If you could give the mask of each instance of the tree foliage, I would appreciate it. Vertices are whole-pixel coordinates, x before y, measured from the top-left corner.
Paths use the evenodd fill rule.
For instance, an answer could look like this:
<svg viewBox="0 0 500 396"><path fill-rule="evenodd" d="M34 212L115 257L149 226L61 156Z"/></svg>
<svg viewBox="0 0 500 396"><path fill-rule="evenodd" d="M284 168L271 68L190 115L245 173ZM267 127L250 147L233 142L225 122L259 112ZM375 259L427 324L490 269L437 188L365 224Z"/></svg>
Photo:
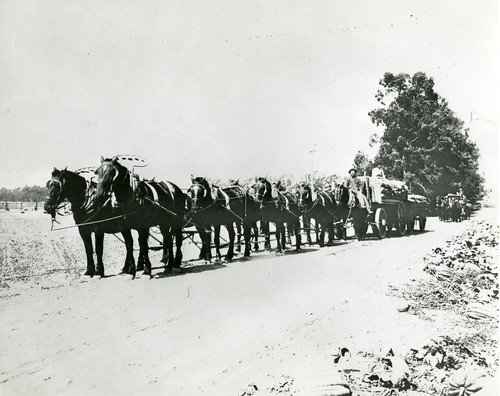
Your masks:
<svg viewBox="0 0 500 396"><path fill-rule="evenodd" d="M26 186L13 189L0 188L0 201L7 201L30 202L39 202L44 201L47 195L47 191L45 187L37 186Z"/></svg>
<svg viewBox="0 0 500 396"><path fill-rule="evenodd" d="M373 169L373 164L371 160L369 158L367 154L361 151L358 151L355 156L353 162L353 167L357 170L357 174L360 175L367 173L365 174L370 174L372 167Z"/></svg>
<svg viewBox="0 0 500 396"><path fill-rule="evenodd" d="M434 90L434 81L424 73L418 72L412 76L405 74L386 73L380 83L382 90L377 90L376 99L383 106L369 112L372 122L378 126L384 126L384 131L380 139L380 146L374 162L384 167L386 176L406 181L413 192L430 196L441 195L456 191L456 186L460 185L469 199L478 200L484 195L483 185L484 181L478 170L479 151L475 143L470 140L463 123L448 106L447 101Z"/></svg>

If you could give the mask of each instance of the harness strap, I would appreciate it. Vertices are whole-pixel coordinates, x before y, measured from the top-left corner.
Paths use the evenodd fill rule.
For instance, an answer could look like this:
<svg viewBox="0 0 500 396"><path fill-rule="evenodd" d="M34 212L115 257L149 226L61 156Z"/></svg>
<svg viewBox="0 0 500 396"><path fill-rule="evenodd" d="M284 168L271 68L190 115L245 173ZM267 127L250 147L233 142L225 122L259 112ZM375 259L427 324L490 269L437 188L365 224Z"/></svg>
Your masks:
<svg viewBox="0 0 500 396"><path fill-rule="evenodd" d="M144 182L147 187L148 187L151 192L153 197L153 201L156 203L158 203L159 199L158 194L156 190L150 183L146 182Z"/></svg>
<svg viewBox="0 0 500 396"><path fill-rule="evenodd" d="M218 189L224 198L225 202L225 205L226 209L230 209L230 198L228 194L220 188L218 188Z"/></svg>

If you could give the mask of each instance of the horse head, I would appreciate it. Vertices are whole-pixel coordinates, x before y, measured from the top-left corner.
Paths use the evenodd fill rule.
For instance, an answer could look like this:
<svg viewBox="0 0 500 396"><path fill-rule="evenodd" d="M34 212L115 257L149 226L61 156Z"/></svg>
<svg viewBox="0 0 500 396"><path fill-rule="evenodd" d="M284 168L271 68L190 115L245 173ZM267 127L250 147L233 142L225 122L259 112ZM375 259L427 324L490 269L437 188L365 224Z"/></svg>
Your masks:
<svg viewBox="0 0 500 396"><path fill-rule="evenodd" d="M187 194L190 201L190 205L191 211L195 212L200 210L206 203L212 200L210 183L203 177L196 177L191 176L192 186L188 189Z"/></svg>
<svg viewBox="0 0 500 396"><path fill-rule="evenodd" d="M300 210L302 211L306 209L306 206L311 204L312 202L312 190L310 184L304 182L299 185L298 194L298 205Z"/></svg>
<svg viewBox="0 0 500 396"><path fill-rule="evenodd" d="M258 177L260 178L256 178L256 180L255 184L250 187L253 191L255 200L262 204L265 198L266 199L271 200L272 187L269 181L264 177Z"/></svg>
<svg viewBox="0 0 500 396"><path fill-rule="evenodd" d="M54 167L51 176L51 180L47 181L46 186L48 193L44 205L44 210L51 215L52 218L55 218L57 208L60 204L65 198L63 188L63 181L61 177L61 171Z"/></svg>
<svg viewBox="0 0 500 396"><path fill-rule="evenodd" d="M131 188L130 181L130 173L127 168L119 163L117 157L105 159L101 156L101 164L95 172L98 177L96 196L96 201L99 207L103 206L112 196L113 192L116 196L117 201L124 201L129 196ZM122 194L126 194L125 199Z"/></svg>
<svg viewBox="0 0 500 396"><path fill-rule="evenodd" d="M340 184L335 187L334 194L334 198L338 206L339 205L347 205L349 201L349 192L348 188L341 184Z"/></svg>
<svg viewBox="0 0 500 396"><path fill-rule="evenodd" d="M48 195L44 204L44 210L54 218L56 214L57 209L62 202L67 199L73 204L84 200L86 187L86 183L84 178L66 169L60 170L54 168L51 174L51 178L46 184Z"/></svg>

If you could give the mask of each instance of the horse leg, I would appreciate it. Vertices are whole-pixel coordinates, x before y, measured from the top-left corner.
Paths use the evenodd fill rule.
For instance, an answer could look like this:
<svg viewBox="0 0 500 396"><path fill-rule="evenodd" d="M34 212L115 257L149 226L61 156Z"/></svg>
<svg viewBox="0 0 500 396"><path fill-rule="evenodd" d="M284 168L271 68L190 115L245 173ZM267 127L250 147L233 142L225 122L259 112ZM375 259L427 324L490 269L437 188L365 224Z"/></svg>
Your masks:
<svg viewBox="0 0 500 396"><path fill-rule="evenodd" d="M127 267L126 273L132 275L132 279L134 279L136 274L136 270L135 261L133 254L133 241L132 234L130 230L122 233L125 243L127 252L126 259L126 269ZM141 243L141 231L139 231L139 245L140 247L139 252L139 256L143 258L145 265L149 261L148 257L147 244L147 237L149 232L150 231L146 230L146 249L144 249Z"/></svg>
<svg viewBox="0 0 500 396"><path fill-rule="evenodd" d="M282 249L285 250L286 248L286 246L287 242L290 246L291 245L290 234L291 229L290 228L288 225L289 224L284 222L283 221L282 226L281 239Z"/></svg>
<svg viewBox="0 0 500 396"><path fill-rule="evenodd" d="M241 229L242 231L242 225L239 221L235 223L236 231L237 231L236 240L236 248L235 246L236 252L240 253L241 251L241 238L242 234ZM234 233L234 230L233 231Z"/></svg>
<svg viewBox="0 0 500 396"><path fill-rule="evenodd" d="M328 240L326 244L326 246L333 246L334 236L334 228L333 221L330 221L326 224L328 224L327 230L328 234Z"/></svg>
<svg viewBox="0 0 500 396"><path fill-rule="evenodd" d="M182 253L182 247L183 239L182 228L180 227L178 228L172 229L172 232L175 237L176 248L175 261L174 267L176 268L180 268L181 266L183 256Z"/></svg>
<svg viewBox="0 0 500 396"><path fill-rule="evenodd" d="M138 257L137 266L137 271L143 271L144 269L144 265L145 261L143 252L140 249ZM126 262L121 272L124 273L128 273L127 263Z"/></svg>
<svg viewBox="0 0 500 396"><path fill-rule="evenodd" d="M315 226L316 242L321 245L319 246L324 246L324 224L318 220L316 220Z"/></svg>
<svg viewBox="0 0 500 396"><path fill-rule="evenodd" d="M233 259L234 255L234 250L235 232L234 228L233 223L231 223L227 225L226 226L228 232L229 240L229 245L228 250L225 257L226 261L229 261ZM239 230L239 226L238 224L238 228Z"/></svg>
<svg viewBox="0 0 500 396"><path fill-rule="evenodd" d="M104 275L103 254L103 249L104 233L100 232L95 232L95 242L97 261L96 275L103 277L106 275Z"/></svg>
<svg viewBox="0 0 500 396"><path fill-rule="evenodd" d="M321 230L317 229L317 240L320 247L324 247L325 243L324 244L325 232L325 224L323 221L321 224ZM320 224L318 221L317 225L318 229Z"/></svg>
<svg viewBox="0 0 500 396"><path fill-rule="evenodd" d="M172 268L174 262L173 243L173 239L170 227L163 225L159 227L163 237L163 255L161 262L165 263L165 269Z"/></svg>
<svg viewBox="0 0 500 396"><path fill-rule="evenodd" d="M307 243L310 245L312 245L311 232L311 218L307 217L304 214L303 220L304 228L306 232Z"/></svg>
<svg viewBox="0 0 500 396"><path fill-rule="evenodd" d="M265 250L270 251L271 251L270 235L270 231L269 222L267 221L262 221L261 224L262 233L264 234L265 242L265 247L264 245Z"/></svg>
<svg viewBox="0 0 500 396"><path fill-rule="evenodd" d="M95 265L93 255L93 250L92 237L91 233L87 231L80 227L79 232L81 237L84 244L87 260L87 267L86 271L84 275L92 277L95 275Z"/></svg>
<svg viewBox="0 0 500 396"><path fill-rule="evenodd" d="M206 230L200 227L196 227L199 236L201 241L201 247L199 257L199 259L205 259L206 257L205 235Z"/></svg>
<svg viewBox="0 0 500 396"><path fill-rule="evenodd" d="M301 242L300 223L298 217L294 222L293 228L295 229L295 233L296 251L298 252L302 252L301 246Z"/></svg>
<svg viewBox="0 0 500 396"><path fill-rule="evenodd" d="M212 258L211 249L211 229L207 229L209 230L204 230L204 244L205 260L209 261L210 262Z"/></svg>
<svg viewBox="0 0 500 396"><path fill-rule="evenodd" d="M276 236L277 248L276 253L280 254L281 252L282 254L282 239L284 239L284 224L282 223L278 223L277 221L276 225L275 236Z"/></svg>
<svg viewBox="0 0 500 396"><path fill-rule="evenodd" d="M250 250L251 240L251 228L252 228L250 224L243 224L243 229L245 246L244 257L249 257L251 249Z"/></svg>
<svg viewBox="0 0 500 396"><path fill-rule="evenodd" d="M292 246L291 237L293 234L293 227L291 227L289 222L287 222L286 225L286 233L283 234L286 239L286 243ZM285 249L285 242L284 240L283 246ZM285 225L284 226L285 228Z"/></svg>
<svg viewBox="0 0 500 396"><path fill-rule="evenodd" d="M144 274L148 275L152 278L152 266L149 257L149 246L148 242L149 234L149 229L144 229L138 230L139 241L140 251L143 256L144 260ZM132 263L129 267L128 273L132 275L135 279L135 265Z"/></svg>
<svg viewBox="0 0 500 396"><path fill-rule="evenodd" d="M254 233L255 240L254 241L254 251L258 251L259 249L258 239L259 233L259 229L257 225L257 222L255 222L251 228L253 229Z"/></svg>
<svg viewBox="0 0 500 396"><path fill-rule="evenodd" d="M214 228L214 241L216 256L216 261L221 261L220 243L220 232L221 226L219 225L215 225Z"/></svg>

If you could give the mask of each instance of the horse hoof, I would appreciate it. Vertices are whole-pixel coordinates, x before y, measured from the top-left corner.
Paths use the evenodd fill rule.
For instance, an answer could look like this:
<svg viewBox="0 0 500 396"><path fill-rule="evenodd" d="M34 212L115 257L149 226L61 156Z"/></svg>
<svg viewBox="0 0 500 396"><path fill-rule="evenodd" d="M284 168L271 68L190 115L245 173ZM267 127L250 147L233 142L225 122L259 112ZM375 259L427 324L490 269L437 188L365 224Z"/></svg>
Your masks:
<svg viewBox="0 0 500 396"><path fill-rule="evenodd" d="M92 278L93 276L94 278L95 272L91 271L89 271L87 270L84 274L84 276L88 276Z"/></svg>
<svg viewBox="0 0 500 396"><path fill-rule="evenodd" d="M144 266L142 265L137 265L137 271L144 271ZM121 272L127 272L125 271L121 270L123 271Z"/></svg>
<svg viewBox="0 0 500 396"><path fill-rule="evenodd" d="M301 248L297 248L296 251L298 253L302 253L303 251Z"/></svg>

